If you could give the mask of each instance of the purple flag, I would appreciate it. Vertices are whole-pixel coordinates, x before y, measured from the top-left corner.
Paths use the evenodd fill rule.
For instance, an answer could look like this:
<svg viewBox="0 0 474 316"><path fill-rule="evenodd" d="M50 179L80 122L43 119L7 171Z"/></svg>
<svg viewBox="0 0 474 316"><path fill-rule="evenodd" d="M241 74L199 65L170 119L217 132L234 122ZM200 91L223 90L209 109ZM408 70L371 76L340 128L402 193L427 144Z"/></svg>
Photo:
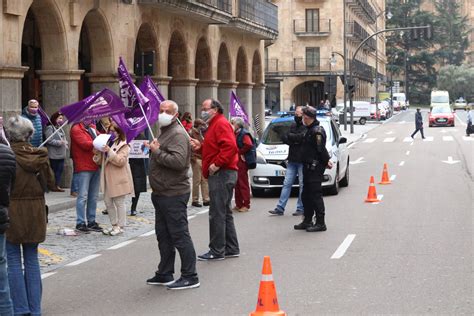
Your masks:
<svg viewBox="0 0 474 316"><path fill-rule="evenodd" d="M41 123L43 128L48 125L48 124L50 121L48 116L41 107L38 107L38 111L41 118Z"/></svg>
<svg viewBox="0 0 474 316"><path fill-rule="evenodd" d="M138 107L138 104L141 104L143 106L148 102L148 98L143 95L142 91L139 90L133 82L127 69L121 57L120 56L119 62L118 71L120 90L120 94L123 104L130 109L134 109Z"/></svg>
<svg viewBox="0 0 474 316"><path fill-rule="evenodd" d="M241 102L234 92L232 90L231 92L230 103L230 107L229 112L231 117L240 117L244 120L246 124L250 124L249 123L248 117L243 106Z"/></svg>
<svg viewBox="0 0 474 316"><path fill-rule="evenodd" d="M106 88L80 101L60 108L60 112L64 114L70 124L79 122L88 119L95 120L103 117L110 116L127 111L117 94Z"/></svg>
<svg viewBox="0 0 474 316"><path fill-rule="evenodd" d="M112 118L125 133L127 138L127 142L129 142L147 128L147 123L139 106L138 107L126 113L123 113L112 116ZM140 86L140 89L149 100L150 101L143 106L143 110L150 125L154 124L158 119L160 108L160 103L165 100L152 80L147 76Z"/></svg>

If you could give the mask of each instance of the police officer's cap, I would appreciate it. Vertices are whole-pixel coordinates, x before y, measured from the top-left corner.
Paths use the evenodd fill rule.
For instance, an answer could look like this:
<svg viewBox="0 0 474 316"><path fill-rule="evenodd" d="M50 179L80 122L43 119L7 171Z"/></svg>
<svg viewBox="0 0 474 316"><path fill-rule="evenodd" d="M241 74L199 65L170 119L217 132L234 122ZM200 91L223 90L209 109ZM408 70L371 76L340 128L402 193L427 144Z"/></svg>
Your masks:
<svg viewBox="0 0 474 316"><path fill-rule="evenodd" d="M316 118L317 114L316 109L314 109L314 108L310 106L306 106L303 110L303 114L307 116L312 118Z"/></svg>

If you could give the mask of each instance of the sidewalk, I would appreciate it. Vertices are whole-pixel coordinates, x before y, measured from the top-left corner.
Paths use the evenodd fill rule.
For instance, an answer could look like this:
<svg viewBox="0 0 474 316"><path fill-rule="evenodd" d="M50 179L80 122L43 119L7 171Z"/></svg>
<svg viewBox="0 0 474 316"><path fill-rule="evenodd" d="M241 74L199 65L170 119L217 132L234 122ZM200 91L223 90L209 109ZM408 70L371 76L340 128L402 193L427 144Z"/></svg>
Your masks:
<svg viewBox="0 0 474 316"><path fill-rule="evenodd" d="M367 133L371 130L383 124L385 122L383 121L366 121L368 122L364 125L354 124L354 132L352 135L350 132L350 124L347 124L347 131L344 130L344 126L342 123L339 128L342 134L342 136L347 138L347 145L349 145L359 140L359 139L363 137L363 135Z"/></svg>

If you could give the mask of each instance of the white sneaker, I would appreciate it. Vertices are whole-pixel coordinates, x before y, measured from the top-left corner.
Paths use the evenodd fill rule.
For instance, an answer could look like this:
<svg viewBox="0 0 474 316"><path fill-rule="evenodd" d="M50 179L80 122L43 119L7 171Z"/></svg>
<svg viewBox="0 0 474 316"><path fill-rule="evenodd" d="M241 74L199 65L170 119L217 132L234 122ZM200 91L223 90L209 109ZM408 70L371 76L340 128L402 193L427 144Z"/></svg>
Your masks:
<svg viewBox="0 0 474 316"><path fill-rule="evenodd" d="M123 229L122 231L119 227L114 227L110 232L109 234L112 236L115 236L123 233Z"/></svg>

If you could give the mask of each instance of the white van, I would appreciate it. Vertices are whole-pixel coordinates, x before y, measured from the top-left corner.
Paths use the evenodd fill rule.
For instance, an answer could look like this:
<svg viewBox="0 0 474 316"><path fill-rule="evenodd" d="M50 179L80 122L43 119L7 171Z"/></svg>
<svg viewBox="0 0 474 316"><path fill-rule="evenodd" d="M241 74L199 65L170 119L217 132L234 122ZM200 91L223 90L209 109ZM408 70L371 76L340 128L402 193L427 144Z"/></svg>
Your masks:
<svg viewBox="0 0 474 316"><path fill-rule="evenodd" d="M407 109L406 97L405 93L393 93L393 99L392 99L394 110L396 110L398 111Z"/></svg>
<svg viewBox="0 0 474 316"><path fill-rule="evenodd" d="M448 91L440 90L433 90L431 93L431 100L430 107L431 109L435 107L450 107L450 102L449 93Z"/></svg>
<svg viewBox="0 0 474 316"><path fill-rule="evenodd" d="M371 106L370 102L362 101L353 101L353 114L354 122L359 122L359 124L364 125L371 116ZM350 118L350 102L348 101L346 103L347 117L348 121ZM341 109L339 113L341 114L343 113L344 103L341 103L336 106L336 109Z"/></svg>

